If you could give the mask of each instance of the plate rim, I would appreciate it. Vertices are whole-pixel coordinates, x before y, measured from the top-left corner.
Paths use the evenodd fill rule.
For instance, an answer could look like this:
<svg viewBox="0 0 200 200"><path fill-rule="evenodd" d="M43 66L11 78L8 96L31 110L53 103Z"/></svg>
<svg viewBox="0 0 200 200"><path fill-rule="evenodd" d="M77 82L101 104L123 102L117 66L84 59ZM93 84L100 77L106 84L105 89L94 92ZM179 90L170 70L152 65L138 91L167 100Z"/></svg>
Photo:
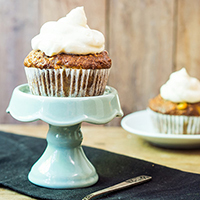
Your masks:
<svg viewBox="0 0 200 200"><path fill-rule="evenodd" d="M128 121L134 114L134 116L142 113L147 114L147 110L141 110L129 114L123 117L123 119L121 121L121 125L123 129L133 134L143 137L155 138L159 139L175 139L186 140L190 140L199 139L200 141L200 134L196 135L178 135L172 134L158 133L146 132L142 131L132 128L125 123Z"/></svg>

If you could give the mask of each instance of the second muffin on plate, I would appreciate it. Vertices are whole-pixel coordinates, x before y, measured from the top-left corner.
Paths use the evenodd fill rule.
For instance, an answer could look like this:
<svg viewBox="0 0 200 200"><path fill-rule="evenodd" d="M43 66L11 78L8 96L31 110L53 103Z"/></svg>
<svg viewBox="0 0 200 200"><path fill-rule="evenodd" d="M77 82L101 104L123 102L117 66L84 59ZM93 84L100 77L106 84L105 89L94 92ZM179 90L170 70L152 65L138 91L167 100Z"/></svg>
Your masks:
<svg viewBox="0 0 200 200"><path fill-rule="evenodd" d="M149 100L148 111L155 126L158 132L162 133L173 134L200 134L200 83L198 79L189 76L184 68L180 70L171 74L169 79L160 89L160 94L154 98Z"/></svg>

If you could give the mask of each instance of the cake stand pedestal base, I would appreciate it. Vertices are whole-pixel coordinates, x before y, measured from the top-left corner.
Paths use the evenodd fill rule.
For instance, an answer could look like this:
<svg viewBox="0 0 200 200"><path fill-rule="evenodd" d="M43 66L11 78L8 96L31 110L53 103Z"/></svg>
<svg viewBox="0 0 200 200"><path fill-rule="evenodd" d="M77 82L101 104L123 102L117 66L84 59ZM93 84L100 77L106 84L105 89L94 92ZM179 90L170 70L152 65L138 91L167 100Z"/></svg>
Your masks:
<svg viewBox="0 0 200 200"><path fill-rule="evenodd" d="M71 126L61 127L49 125L49 130L47 136L47 140L48 144L43 154L37 162L33 166L28 176L29 181L37 185L45 187L54 188L80 188L89 186L94 184L98 181L98 176L95 169L86 157L83 150L81 146L82 139L83 139L81 131L81 124Z"/></svg>

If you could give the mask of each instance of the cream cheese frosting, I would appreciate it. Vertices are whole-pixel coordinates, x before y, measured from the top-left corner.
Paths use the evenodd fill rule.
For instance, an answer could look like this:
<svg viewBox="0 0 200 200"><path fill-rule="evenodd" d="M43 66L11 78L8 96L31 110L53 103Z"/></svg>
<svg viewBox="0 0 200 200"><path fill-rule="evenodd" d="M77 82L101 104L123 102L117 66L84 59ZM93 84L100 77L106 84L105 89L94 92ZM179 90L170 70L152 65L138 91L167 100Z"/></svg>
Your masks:
<svg viewBox="0 0 200 200"><path fill-rule="evenodd" d="M62 53L77 54L81 54L83 55L93 53L99 53L104 50L104 46L105 40L104 35L100 32L96 30L90 29L87 23L87 19L85 15L84 8L82 7L77 7L69 12L66 16L62 18L57 21L51 21L44 24L40 29L40 33L31 40L31 45L33 50L40 50L44 52L48 56L50 56Z"/></svg>
<svg viewBox="0 0 200 200"><path fill-rule="evenodd" d="M161 95L163 99L171 101L176 103L181 102L195 103L200 101L200 82L198 79L189 76L185 68L182 68L182 69L171 74L169 79L160 89L160 95Z"/></svg>

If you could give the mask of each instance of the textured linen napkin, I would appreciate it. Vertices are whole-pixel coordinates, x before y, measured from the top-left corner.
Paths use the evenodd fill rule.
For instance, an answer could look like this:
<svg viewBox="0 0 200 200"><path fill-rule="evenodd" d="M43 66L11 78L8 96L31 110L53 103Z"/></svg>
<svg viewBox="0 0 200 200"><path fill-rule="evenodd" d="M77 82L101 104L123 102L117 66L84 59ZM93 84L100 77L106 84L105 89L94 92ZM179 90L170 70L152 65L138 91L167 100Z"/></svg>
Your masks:
<svg viewBox="0 0 200 200"><path fill-rule="evenodd" d="M83 147L86 154L89 159L95 167L99 176L99 181L94 185L87 188L77 189L49 189L40 187L33 184L28 181L27 176L31 167L43 152L46 146L46 140L37 138L17 135L10 133L0 132L0 186L3 187L9 188L17 192L39 199L71 200L80 200L85 196L93 192L118 183L130 178L140 175L149 175L154 178L149 182L112 193L97 198L95 199L126 200L139 199L143 200L152 199L166 200L173 199L177 200L182 199L200 199L200 175L191 173L184 172L159 165L141 160L113 153L106 151L88 147Z"/></svg>

